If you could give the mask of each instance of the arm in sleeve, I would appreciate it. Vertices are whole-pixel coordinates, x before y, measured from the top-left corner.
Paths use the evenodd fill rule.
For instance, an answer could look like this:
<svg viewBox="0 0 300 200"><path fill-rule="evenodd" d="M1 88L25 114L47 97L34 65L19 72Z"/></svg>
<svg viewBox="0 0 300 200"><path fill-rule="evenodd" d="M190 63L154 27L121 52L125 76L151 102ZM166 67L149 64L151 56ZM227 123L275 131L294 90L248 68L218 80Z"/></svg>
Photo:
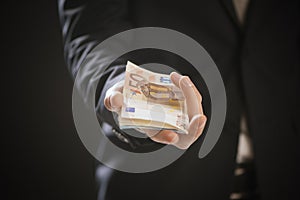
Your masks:
<svg viewBox="0 0 300 200"><path fill-rule="evenodd" d="M75 79L78 74L81 64L92 50L96 46L107 38L122 31L130 29L134 27L129 17L128 8L128 1L124 0L59 0L58 3L61 26L63 35L65 59L72 76ZM100 76L96 94L96 107L97 115L101 122L109 124L118 134L122 133L127 141L128 139L132 148L140 145L141 140L132 137L121 131L118 127L113 118L113 114L104 107L103 101L107 90L116 83L124 78L125 66L126 60L121 60L116 62L99 75L95 74L100 69L89 69L80 75L79 87L83 94L83 96L89 91L92 84L91 83L95 76ZM110 53L104 52L100 56L101 63L98 68L103 67L107 65L106 60ZM141 139L144 141L147 139Z"/></svg>

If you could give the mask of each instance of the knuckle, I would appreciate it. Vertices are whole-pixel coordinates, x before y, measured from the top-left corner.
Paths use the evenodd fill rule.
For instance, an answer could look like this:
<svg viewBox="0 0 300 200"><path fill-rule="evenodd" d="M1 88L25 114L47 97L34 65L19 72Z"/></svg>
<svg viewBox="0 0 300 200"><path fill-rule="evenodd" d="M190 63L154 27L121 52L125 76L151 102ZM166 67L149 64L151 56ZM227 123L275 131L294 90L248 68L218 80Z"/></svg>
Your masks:
<svg viewBox="0 0 300 200"><path fill-rule="evenodd" d="M168 132L164 134L165 138L164 138L166 142L171 143L176 143L178 139L178 137L176 133L172 132Z"/></svg>
<svg viewBox="0 0 300 200"><path fill-rule="evenodd" d="M202 96L199 92L198 98L201 103L202 101Z"/></svg>
<svg viewBox="0 0 300 200"><path fill-rule="evenodd" d="M176 136L174 135L169 134L169 135L166 136L165 139L166 142L171 143L174 141Z"/></svg>
<svg viewBox="0 0 300 200"><path fill-rule="evenodd" d="M157 134L150 138L153 140L157 142L167 144L171 144L175 142L176 142L177 138L177 137L176 133L170 132L161 131L161 132Z"/></svg>

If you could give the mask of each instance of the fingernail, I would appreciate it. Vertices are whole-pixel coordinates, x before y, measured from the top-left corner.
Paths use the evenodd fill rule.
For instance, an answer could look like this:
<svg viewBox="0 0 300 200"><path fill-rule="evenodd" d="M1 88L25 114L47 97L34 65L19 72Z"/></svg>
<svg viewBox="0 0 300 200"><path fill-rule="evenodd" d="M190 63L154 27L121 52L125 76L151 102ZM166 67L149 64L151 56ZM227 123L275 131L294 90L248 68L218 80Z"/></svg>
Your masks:
<svg viewBox="0 0 300 200"><path fill-rule="evenodd" d="M176 72L173 72L170 74L173 80L171 81L175 82L179 82L179 81L181 77L181 75Z"/></svg>
<svg viewBox="0 0 300 200"><path fill-rule="evenodd" d="M181 80L182 84L186 87L192 87L193 85L190 79L188 78L190 77L184 76Z"/></svg>

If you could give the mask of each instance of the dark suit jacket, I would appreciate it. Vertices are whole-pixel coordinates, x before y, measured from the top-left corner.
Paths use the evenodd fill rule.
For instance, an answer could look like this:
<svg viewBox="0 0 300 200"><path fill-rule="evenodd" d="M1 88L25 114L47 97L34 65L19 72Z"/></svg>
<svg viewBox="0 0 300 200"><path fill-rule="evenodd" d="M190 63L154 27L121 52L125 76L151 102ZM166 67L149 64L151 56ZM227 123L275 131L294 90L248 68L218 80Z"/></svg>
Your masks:
<svg viewBox="0 0 300 200"><path fill-rule="evenodd" d="M253 138L256 168L259 188L262 199L299 199L299 135L300 131L299 108L299 1L293 0L286 1L272 0L251 0L244 27L240 26L236 17L233 6L230 0L215 0L186 2L178 1L142 1L108 0L67 1L61 0L59 4L59 8L65 44L65 55L68 66L74 78L82 60L95 45L112 35L131 28L150 26L170 28L185 33L200 43L208 52L214 60L220 71L225 84L227 96L227 115L224 129L218 142L210 154L202 160L197 158L197 152L201 143L201 138L178 160L168 167L154 172L142 174L130 174L111 170L111 173L96 173L100 186L100 193L99 198L116 199L197 199L213 200L228 199L231 190L239 130L239 121L241 113L245 111L248 121L249 129ZM99 118L118 129L111 119L111 113L104 108L102 103L105 91L123 76L126 59L111 66L101 78L98 90L98 112ZM142 55L132 53L131 60L139 64L150 62L158 62L169 64L173 66L181 66L186 62L176 59L166 59L174 55L164 55L160 52L150 50ZM141 151L155 143L148 140L141 141L123 133L131 143L124 143L121 137L111 136L111 140L123 147L135 151ZM204 107L209 117L209 97L202 81L190 68L179 68L179 72L190 75L203 95ZM100 171L104 166L99 166Z"/></svg>

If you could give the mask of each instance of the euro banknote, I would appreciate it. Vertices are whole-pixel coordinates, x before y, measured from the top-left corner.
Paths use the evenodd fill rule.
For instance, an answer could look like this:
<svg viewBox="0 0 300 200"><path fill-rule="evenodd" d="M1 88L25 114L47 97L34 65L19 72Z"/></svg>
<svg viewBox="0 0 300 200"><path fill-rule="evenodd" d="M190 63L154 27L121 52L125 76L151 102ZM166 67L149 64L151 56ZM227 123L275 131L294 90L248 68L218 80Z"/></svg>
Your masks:
<svg viewBox="0 0 300 200"><path fill-rule="evenodd" d="M169 74L163 74L150 71L140 67L129 61L128 60L126 67L124 87L123 89L124 103L122 107L121 112L118 118L120 128L123 129L133 128L138 129L165 130L164 129L172 130L179 133L187 134L187 130L189 121L186 106L186 102L180 88L174 85L171 80Z"/></svg>

